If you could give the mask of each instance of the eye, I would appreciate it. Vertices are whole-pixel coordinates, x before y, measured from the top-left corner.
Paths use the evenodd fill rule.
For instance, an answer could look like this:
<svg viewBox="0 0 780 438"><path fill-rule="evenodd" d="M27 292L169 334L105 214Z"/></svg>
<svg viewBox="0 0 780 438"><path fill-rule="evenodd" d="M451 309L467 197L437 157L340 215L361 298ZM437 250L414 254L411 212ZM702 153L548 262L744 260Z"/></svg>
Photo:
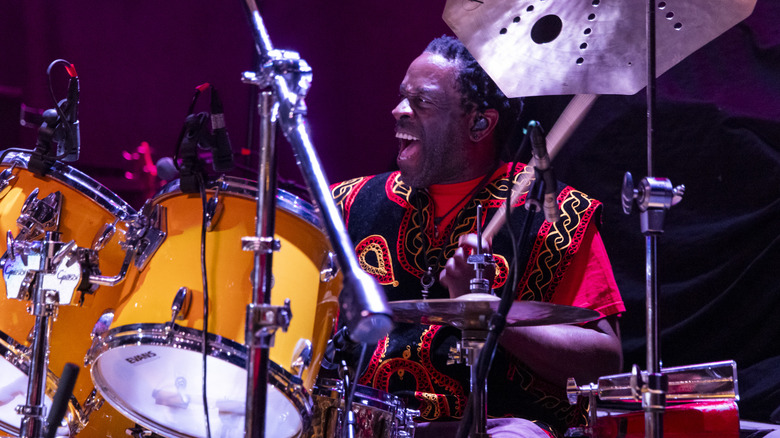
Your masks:
<svg viewBox="0 0 780 438"><path fill-rule="evenodd" d="M412 96L407 97L412 105L419 107L427 107L434 106L433 101L425 96L419 95Z"/></svg>
<svg viewBox="0 0 780 438"><path fill-rule="evenodd" d="M424 95L418 94L409 94L401 92L398 96L401 101L407 100L410 106L417 108L423 108L436 106L433 100Z"/></svg>

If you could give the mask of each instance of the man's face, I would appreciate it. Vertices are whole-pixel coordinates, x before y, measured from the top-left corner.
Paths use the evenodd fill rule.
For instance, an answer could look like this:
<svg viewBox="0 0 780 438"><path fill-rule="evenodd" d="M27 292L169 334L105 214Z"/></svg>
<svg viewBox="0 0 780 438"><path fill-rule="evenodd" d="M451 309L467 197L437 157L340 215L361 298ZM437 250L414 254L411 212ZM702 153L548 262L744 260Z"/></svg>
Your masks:
<svg viewBox="0 0 780 438"><path fill-rule="evenodd" d="M393 109L392 113L396 120L396 136L399 141L399 152L397 158L402 180L413 187L422 188L434 184L458 182L469 162L466 152L469 145L469 129L471 125L471 115L466 113L461 106L461 94L456 83L458 71L457 64L437 54L423 53L411 63L400 87L401 102Z"/></svg>

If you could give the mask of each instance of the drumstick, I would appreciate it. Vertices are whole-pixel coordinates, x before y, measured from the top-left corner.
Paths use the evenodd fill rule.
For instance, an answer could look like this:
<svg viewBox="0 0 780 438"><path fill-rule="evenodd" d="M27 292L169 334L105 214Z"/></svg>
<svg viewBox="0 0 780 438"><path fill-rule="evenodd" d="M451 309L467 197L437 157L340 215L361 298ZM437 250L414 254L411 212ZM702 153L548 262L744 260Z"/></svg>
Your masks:
<svg viewBox="0 0 780 438"><path fill-rule="evenodd" d="M594 103L598 95L592 94L579 94L574 96L562 113L546 137L547 148L550 159L554 159L561 147L568 139L581 122ZM521 194L527 192L533 180L533 167L536 163L532 157L527 166L529 172L521 174L513 188L510 200L503 205L484 229L483 234L484 239L490 242L494 236L504 224L506 220L505 208L510 208L517 200Z"/></svg>

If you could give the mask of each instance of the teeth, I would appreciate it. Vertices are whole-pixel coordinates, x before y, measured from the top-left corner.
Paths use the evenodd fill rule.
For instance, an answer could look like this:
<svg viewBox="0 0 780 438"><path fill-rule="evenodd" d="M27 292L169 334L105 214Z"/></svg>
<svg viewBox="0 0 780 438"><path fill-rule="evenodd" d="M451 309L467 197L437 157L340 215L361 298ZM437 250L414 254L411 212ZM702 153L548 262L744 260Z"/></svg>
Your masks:
<svg viewBox="0 0 780 438"><path fill-rule="evenodd" d="M396 138L404 140L413 141L415 141L419 139L407 133L398 132L397 134L396 132Z"/></svg>

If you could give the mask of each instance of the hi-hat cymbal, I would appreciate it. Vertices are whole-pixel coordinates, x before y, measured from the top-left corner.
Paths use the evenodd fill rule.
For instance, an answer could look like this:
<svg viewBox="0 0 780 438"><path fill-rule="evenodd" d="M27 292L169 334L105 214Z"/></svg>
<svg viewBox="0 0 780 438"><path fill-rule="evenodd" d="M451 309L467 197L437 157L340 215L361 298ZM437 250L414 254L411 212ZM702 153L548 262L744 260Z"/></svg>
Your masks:
<svg viewBox="0 0 780 438"><path fill-rule="evenodd" d="M576 94L634 94L647 85L647 53L646 32L647 0L515 0L499 1L477 0L448 0L443 15L444 20L501 89L509 97ZM665 0L656 2L656 76L661 74L751 14L757 0Z"/></svg>
<svg viewBox="0 0 780 438"><path fill-rule="evenodd" d="M450 325L463 330L486 330L491 316L497 311L500 301L498 297L492 295L479 293L470 293L454 299L435 299L396 301L388 303L394 314L395 321L399 322L444 325ZM515 301L507 315L507 326L529 326L586 322L598 318L600 314L595 310L535 301Z"/></svg>

